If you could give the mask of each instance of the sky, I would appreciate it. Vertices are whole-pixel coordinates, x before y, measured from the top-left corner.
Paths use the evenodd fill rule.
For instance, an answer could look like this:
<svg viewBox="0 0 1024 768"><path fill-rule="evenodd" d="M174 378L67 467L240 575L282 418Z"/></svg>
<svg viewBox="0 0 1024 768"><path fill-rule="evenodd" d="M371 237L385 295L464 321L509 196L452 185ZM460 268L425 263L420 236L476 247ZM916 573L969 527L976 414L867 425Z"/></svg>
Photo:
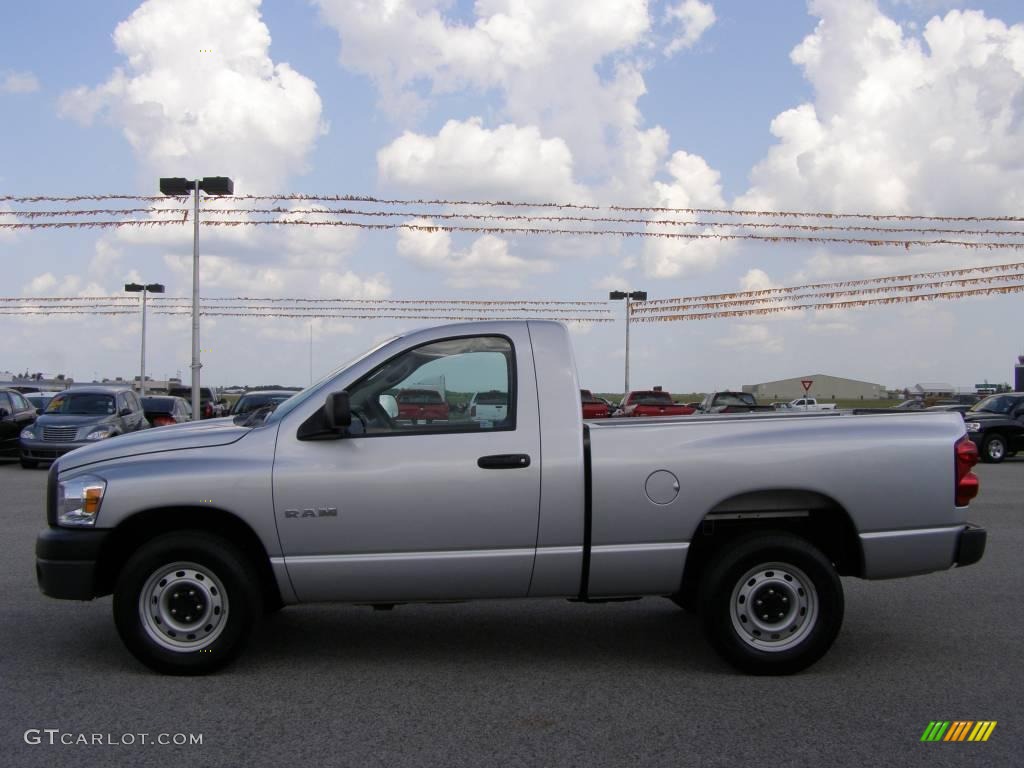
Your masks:
<svg viewBox="0 0 1024 768"><path fill-rule="evenodd" d="M1024 5L1015 0L963 3L938 0L820 0L756 3L733 0L479 0L475 2L435 0L160 0L78 3L12 4L0 29L0 195L156 194L159 176L231 176L238 193L362 194L379 197L572 202L606 205L731 208L935 215L1015 215L1024 199ZM270 227L202 231L202 295L389 299L604 300L609 290L646 290L652 299L1013 262L1015 252L793 244L732 243L406 231L379 232ZM822 373L903 388L919 382L1008 382L1017 355L1024 353L1021 293L957 301L631 326L631 384L689 393ZM191 294L191 226L164 229L0 231L1 297L118 295L127 281L164 282L171 297ZM202 319L203 383L305 385L378 341L424 322L219 318ZM140 323L135 317L0 317L0 370L61 372L81 379L138 374ZM621 392L624 360L622 305L614 304L615 323L570 326L582 385L597 392ZM191 348L189 319L149 315L146 374L188 376Z"/></svg>

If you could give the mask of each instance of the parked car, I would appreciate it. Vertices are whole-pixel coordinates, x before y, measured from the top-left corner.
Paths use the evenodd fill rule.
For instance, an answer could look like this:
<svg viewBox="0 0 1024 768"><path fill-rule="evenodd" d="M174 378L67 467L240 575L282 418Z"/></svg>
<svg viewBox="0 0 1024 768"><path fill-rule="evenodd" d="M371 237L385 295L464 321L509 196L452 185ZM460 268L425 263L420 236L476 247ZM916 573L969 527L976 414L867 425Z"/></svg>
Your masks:
<svg viewBox="0 0 1024 768"><path fill-rule="evenodd" d="M285 390L256 390L242 394L226 414L232 416L248 413L265 406L270 405L275 406L293 396L296 392Z"/></svg>
<svg viewBox="0 0 1024 768"><path fill-rule="evenodd" d="M590 390L582 389L580 390L582 409L582 416L584 419L603 418L609 418L613 410L605 400L595 397Z"/></svg>
<svg viewBox="0 0 1024 768"><path fill-rule="evenodd" d="M169 426L174 424L187 422L191 420L191 407L185 399L175 396L148 396L140 398L144 411L144 415L153 427Z"/></svg>
<svg viewBox="0 0 1024 768"><path fill-rule="evenodd" d="M669 416L687 415L695 413L695 409L685 404L674 402L670 393L659 389L630 391L623 400L621 405L622 415L626 417Z"/></svg>
<svg viewBox="0 0 1024 768"><path fill-rule="evenodd" d="M504 421L508 414L508 393L503 391L495 390L475 393L472 397L469 404L469 415L471 420L493 423Z"/></svg>
<svg viewBox="0 0 1024 768"><path fill-rule="evenodd" d="M998 463L1024 449L1024 392L1013 392L988 396L971 407L964 417L968 434L978 447L982 461L993 463Z"/></svg>
<svg viewBox="0 0 1024 768"><path fill-rule="evenodd" d="M922 399L908 399L894 406L891 406L892 409L907 410L923 410L927 407Z"/></svg>
<svg viewBox="0 0 1024 768"><path fill-rule="evenodd" d="M709 393L701 402L697 410L704 413L738 413L761 412L772 412L776 410L770 405L759 405L752 394L744 392L724 391Z"/></svg>
<svg viewBox="0 0 1024 768"><path fill-rule="evenodd" d="M804 411L817 411L836 410L838 406L834 403L826 403L817 401L816 398L806 397L801 397L790 401L785 407L789 409Z"/></svg>
<svg viewBox="0 0 1024 768"><path fill-rule="evenodd" d="M148 428L149 424L137 395L129 389L98 386L90 386L66 390L53 397L42 415L38 416L34 424L21 431L19 440L21 465L25 468L35 468L40 461L51 461L77 448L126 433Z"/></svg>
<svg viewBox="0 0 1024 768"><path fill-rule="evenodd" d="M417 421L423 421L427 423L440 422L447 422L449 418L449 408L448 404L439 391L434 389L420 389L410 388L398 391L395 396L398 407L398 419Z"/></svg>
<svg viewBox="0 0 1024 768"><path fill-rule="evenodd" d="M22 431L32 425L36 420L37 416L36 409L24 395L12 388L0 388L0 456L17 457L19 452L19 436Z"/></svg>
<svg viewBox="0 0 1024 768"><path fill-rule="evenodd" d="M127 649L150 668L170 674L204 674L224 666L239 654L261 615L284 604L334 602L387 606L478 598L566 598L583 603L663 595L696 608L712 647L738 669L757 674L791 674L824 656L841 629L844 611L842 576L875 579L904 577L973 564L983 557L987 533L966 522L979 481L972 471L978 452L954 414L768 414L754 419L704 415L683 419L582 420L569 331L557 322L493 321L420 329L385 343L245 427L230 420L179 425L105 441L63 456L52 470L45 500L47 526L36 541L36 575L42 592L55 598L86 600L111 593L114 624ZM442 376L459 392L471 381L510 382L503 423L464 420L439 429L387 419L379 397L427 375ZM77 668L108 663L78 626L53 610L49 633L66 632ZM886 641L894 653L913 650L914 637L896 638L890 626ZM857 599L858 623L882 620L863 599ZM852 643L844 651L869 661L870 651ZM967 604L956 620L980 623ZM688 654L672 637L673 658ZM676 633L665 621L647 624Z"/></svg>
<svg viewBox="0 0 1024 768"><path fill-rule="evenodd" d="M207 387L200 387L200 419L207 419L226 415L228 408L227 403L215 388ZM170 386L168 390L168 395L180 397L192 403L192 390L190 386Z"/></svg>
<svg viewBox="0 0 1024 768"><path fill-rule="evenodd" d="M53 397L60 393L58 391L46 392L41 392L24 393L24 397L35 407L38 416L44 412L46 406Z"/></svg>

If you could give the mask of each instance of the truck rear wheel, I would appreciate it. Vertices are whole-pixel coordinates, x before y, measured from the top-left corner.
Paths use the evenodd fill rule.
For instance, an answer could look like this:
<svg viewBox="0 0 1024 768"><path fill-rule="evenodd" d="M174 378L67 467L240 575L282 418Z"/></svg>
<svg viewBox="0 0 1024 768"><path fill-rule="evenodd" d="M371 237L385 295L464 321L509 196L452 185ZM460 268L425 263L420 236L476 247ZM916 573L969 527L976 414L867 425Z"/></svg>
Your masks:
<svg viewBox="0 0 1024 768"><path fill-rule="evenodd" d="M215 671L232 661L241 651L262 608L259 578L251 564L229 541L202 531L168 533L146 543L128 560L117 579L113 600L114 621L121 639L132 654L142 663L159 672L178 675L201 675Z"/></svg>
<svg viewBox="0 0 1024 768"><path fill-rule="evenodd" d="M842 624L844 600L841 582L832 564L823 553L803 538L784 532L761 532L739 538L723 549L713 558L701 582L700 607L706 635L714 649L726 660L741 671L753 674L793 674L813 664L830 648Z"/></svg>

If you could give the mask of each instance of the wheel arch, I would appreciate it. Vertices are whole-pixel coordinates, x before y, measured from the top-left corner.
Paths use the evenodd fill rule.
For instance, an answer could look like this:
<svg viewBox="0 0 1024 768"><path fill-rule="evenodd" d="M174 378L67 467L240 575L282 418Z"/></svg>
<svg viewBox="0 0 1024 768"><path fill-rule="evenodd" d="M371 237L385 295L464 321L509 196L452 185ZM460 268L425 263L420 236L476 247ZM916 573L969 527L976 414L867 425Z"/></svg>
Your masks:
<svg viewBox="0 0 1024 768"><path fill-rule="evenodd" d="M190 530L201 531L218 535L231 542L248 558L259 575L261 591L266 605L280 605L281 597L270 563L269 556L261 540L249 525L234 514L221 508L206 506L200 507L186 506L159 507L141 511L122 521L105 541L99 553L95 591L96 597L112 593L119 574L125 563L140 546L162 534Z"/></svg>
<svg viewBox="0 0 1024 768"><path fill-rule="evenodd" d="M793 488L752 491L737 494L718 502L699 522L691 537L680 592L693 594L708 562L718 550L738 537L759 530L788 532L801 536L820 549L832 562L840 575L863 576L863 551L856 527L846 509L832 497L817 491Z"/></svg>

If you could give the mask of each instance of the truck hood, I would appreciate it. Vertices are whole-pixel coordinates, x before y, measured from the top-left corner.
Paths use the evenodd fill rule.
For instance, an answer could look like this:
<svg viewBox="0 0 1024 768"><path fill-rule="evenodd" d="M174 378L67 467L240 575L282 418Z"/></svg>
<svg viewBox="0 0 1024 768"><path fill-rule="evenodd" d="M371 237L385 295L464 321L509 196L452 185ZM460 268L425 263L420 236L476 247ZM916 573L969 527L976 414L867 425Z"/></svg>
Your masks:
<svg viewBox="0 0 1024 768"><path fill-rule="evenodd" d="M969 421L983 423L991 423L999 421L1006 421L1011 418L1006 414L1000 414L986 411L968 412L963 413L964 420Z"/></svg>
<svg viewBox="0 0 1024 768"><path fill-rule="evenodd" d="M72 451L59 459L60 467L62 471L101 461L157 452L226 445L237 441L250 432L251 428L236 426L230 417L196 422L190 422L166 427L147 429L100 441Z"/></svg>

